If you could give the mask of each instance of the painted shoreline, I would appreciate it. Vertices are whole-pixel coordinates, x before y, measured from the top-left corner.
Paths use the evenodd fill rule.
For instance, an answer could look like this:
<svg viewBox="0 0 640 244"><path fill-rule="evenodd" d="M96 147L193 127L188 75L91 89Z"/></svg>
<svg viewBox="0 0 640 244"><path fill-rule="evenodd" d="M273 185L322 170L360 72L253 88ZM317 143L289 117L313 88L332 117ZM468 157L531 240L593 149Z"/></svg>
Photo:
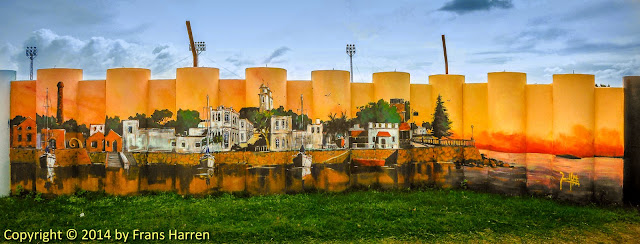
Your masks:
<svg viewBox="0 0 640 244"><path fill-rule="evenodd" d="M36 159L40 152L36 150L11 149L11 190L19 188L49 195L60 195L71 194L78 190L101 191L115 195L132 195L152 191L169 191L184 194L204 195L219 192L243 192L254 195L298 193L309 191L341 192L351 189L405 189L423 187L435 187L445 189L465 188L477 191L516 196L532 195L579 203L622 204L622 177L623 159L599 157L593 158L569 159L546 154L524 153L502 153L467 147L438 147L389 150L355 150L311 151L307 152L313 159L308 175L303 173L304 169L292 163L298 152L293 151L261 153L257 152L228 152L215 154L217 166L209 172L199 166L199 154L155 153L132 153L135 162L125 169L107 167L105 163L106 153L88 153L79 149L58 150L57 156L67 158L68 165L61 165L52 169L55 176L51 179L47 179L48 169L38 166ZM509 167L471 166L481 165L482 155L508 163ZM369 166L357 165L353 159L371 159L384 160L384 166Z"/></svg>

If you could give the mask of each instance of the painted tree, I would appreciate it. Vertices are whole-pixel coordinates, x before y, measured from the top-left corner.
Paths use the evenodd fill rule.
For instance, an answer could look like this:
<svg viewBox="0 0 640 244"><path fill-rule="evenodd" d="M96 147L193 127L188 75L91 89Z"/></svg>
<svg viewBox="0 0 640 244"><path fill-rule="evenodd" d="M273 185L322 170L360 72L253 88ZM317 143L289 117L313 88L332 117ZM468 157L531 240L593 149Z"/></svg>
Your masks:
<svg viewBox="0 0 640 244"><path fill-rule="evenodd" d="M200 116L198 111L194 110L185 110L179 109L176 115L176 119L175 123L167 123L166 126L175 127L176 133L180 134L181 133L186 135L189 128L196 128L200 122Z"/></svg>
<svg viewBox="0 0 640 244"><path fill-rule="evenodd" d="M258 131L260 134L265 140L267 146L269 146L269 137L271 122L271 117L274 115L273 110L267 110L260 112L254 113L251 119L249 119L253 124L254 125L254 129Z"/></svg>
<svg viewBox="0 0 640 244"><path fill-rule="evenodd" d="M148 118L147 125L150 128L159 128L165 126L165 125L173 115L173 114L174 113L167 109L163 109L165 110L155 110L153 114L152 114L150 118Z"/></svg>
<svg viewBox="0 0 640 244"><path fill-rule="evenodd" d="M325 133L335 140L336 139L341 136L347 139L347 134L350 127L351 127L352 121L347 118L344 112L339 117L334 113L329 115L329 120L325 121L323 126Z"/></svg>
<svg viewBox="0 0 640 244"><path fill-rule="evenodd" d="M364 106L360 107L360 111L356 112L356 119L358 123L362 125L366 125L370 122L377 123L401 123L401 118L397 111L396 107L392 106L387 102L381 99L377 102L372 102Z"/></svg>
<svg viewBox="0 0 640 244"><path fill-rule="evenodd" d="M437 99L436 107L433 116L433 120L431 124L433 135L439 139L443 137L448 137L452 135L450 131L452 122L449 119L446 107L444 106L444 102L440 94Z"/></svg>
<svg viewBox="0 0 640 244"><path fill-rule="evenodd" d="M119 116L112 117L106 116L105 123L105 133L106 133L111 130L112 130L120 135L123 135L123 129L122 124L120 120Z"/></svg>

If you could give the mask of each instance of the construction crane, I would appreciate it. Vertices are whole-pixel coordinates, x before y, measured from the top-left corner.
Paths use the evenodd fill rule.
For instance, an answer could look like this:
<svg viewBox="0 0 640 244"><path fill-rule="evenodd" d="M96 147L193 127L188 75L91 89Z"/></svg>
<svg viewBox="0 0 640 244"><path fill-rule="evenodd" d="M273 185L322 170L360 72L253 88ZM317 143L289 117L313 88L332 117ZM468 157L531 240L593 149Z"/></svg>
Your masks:
<svg viewBox="0 0 640 244"><path fill-rule="evenodd" d="M190 51L192 52L193 58L193 67L198 67L198 55L202 52L206 50L206 47L205 42L194 42L193 36L191 28L190 21L186 21L186 25L189 37L190 43Z"/></svg>

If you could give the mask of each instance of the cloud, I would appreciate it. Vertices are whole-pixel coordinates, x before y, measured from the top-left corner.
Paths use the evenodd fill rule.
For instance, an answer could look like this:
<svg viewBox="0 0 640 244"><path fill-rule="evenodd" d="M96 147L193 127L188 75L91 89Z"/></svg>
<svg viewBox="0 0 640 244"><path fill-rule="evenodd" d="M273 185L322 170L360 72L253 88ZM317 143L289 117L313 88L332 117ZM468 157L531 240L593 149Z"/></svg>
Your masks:
<svg viewBox="0 0 640 244"><path fill-rule="evenodd" d="M231 56L230 56L225 59L226 62L228 62L237 67L240 67L254 65L255 63L254 61L247 59L243 58L241 54L235 54Z"/></svg>
<svg viewBox="0 0 640 244"><path fill-rule="evenodd" d="M25 42L23 47L12 49L7 45L0 49L0 53L11 57L10 61L18 70L19 74L27 76L29 68L29 61L24 55L24 46L36 46L38 50L38 55L34 62L35 69L58 67L78 68L84 70L85 79L104 79L108 68L128 67L150 68L154 77L174 77L176 67L187 64L186 59L179 60L176 49L172 44L145 45L130 42L120 39L109 39L102 37L93 37L83 40L70 36L59 35L48 29L35 30Z"/></svg>
<svg viewBox="0 0 640 244"><path fill-rule="evenodd" d="M452 0L439 9L439 10L443 11L447 11L454 12L458 14L463 14L475 11L485 10L487 11L494 8L499 8L506 9L513 8L513 4L511 0Z"/></svg>
<svg viewBox="0 0 640 244"><path fill-rule="evenodd" d="M636 42L619 43L611 42L588 42L584 40L580 39L575 39L567 41L565 48L559 51L564 54L572 54L595 53L636 53L640 52L640 43Z"/></svg>
<svg viewBox="0 0 640 244"><path fill-rule="evenodd" d="M287 52L291 50L290 48L284 46L279 48L275 50L274 50L270 56L264 60L264 63L267 64L271 62L274 59L278 57L282 56Z"/></svg>
<svg viewBox="0 0 640 244"><path fill-rule="evenodd" d="M467 61L470 63L485 64L504 64L508 62L513 60L513 58L511 57L489 57L487 58L475 59Z"/></svg>

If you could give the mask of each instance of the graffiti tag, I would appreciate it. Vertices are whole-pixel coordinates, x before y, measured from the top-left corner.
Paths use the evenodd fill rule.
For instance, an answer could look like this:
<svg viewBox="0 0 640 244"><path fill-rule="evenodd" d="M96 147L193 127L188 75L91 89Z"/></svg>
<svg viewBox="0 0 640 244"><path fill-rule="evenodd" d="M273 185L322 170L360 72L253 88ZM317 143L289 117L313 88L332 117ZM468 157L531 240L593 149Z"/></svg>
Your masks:
<svg viewBox="0 0 640 244"><path fill-rule="evenodd" d="M562 190L563 183L568 183L570 188L570 191L572 191L572 186L577 185L575 186L580 186L580 184L579 179L577 175L573 173L570 173L568 177L565 177L565 174L562 172L560 172L561 176L560 183L560 190Z"/></svg>

